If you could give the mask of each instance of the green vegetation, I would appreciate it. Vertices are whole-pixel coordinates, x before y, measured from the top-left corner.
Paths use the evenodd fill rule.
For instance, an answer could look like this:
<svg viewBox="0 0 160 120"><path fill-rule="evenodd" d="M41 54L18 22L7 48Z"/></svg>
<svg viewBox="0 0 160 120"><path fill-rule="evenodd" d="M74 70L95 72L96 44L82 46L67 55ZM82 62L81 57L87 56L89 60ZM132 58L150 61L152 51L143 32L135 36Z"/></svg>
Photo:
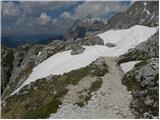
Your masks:
<svg viewBox="0 0 160 120"><path fill-rule="evenodd" d="M14 95L7 98L6 100L6 104L2 109L2 118L48 118L51 113L55 113L59 107L60 103L61 104L61 98L69 91L66 87L70 84L76 85L82 78L88 75L92 74L93 69L95 74L96 75L100 76L102 72L104 75L107 70L105 69L101 69L97 67L92 64L89 65L89 66L75 70L72 71L68 73L64 73L63 75L58 75L52 76L48 81L47 78L40 79L35 82L34 82L29 85L25 86L20 90L18 95ZM83 103L79 103L76 103L80 105L78 106L83 106L84 101L85 102L87 102L91 97L91 93L101 87L102 82L101 80L97 80L92 84L90 89L89 90L89 94L83 99ZM31 73L33 63L32 65L18 76L17 80L19 80L24 76ZM98 68L98 70L94 69Z"/></svg>
<svg viewBox="0 0 160 120"><path fill-rule="evenodd" d="M101 86L102 84L102 80L100 79L92 83L90 90L90 91L94 91L98 90Z"/></svg>
<svg viewBox="0 0 160 120"><path fill-rule="evenodd" d="M108 70L108 69L106 64L105 64L102 66L98 66L94 64L91 64L91 69L92 75L98 76L101 77L99 76L104 76L106 72L107 74Z"/></svg>

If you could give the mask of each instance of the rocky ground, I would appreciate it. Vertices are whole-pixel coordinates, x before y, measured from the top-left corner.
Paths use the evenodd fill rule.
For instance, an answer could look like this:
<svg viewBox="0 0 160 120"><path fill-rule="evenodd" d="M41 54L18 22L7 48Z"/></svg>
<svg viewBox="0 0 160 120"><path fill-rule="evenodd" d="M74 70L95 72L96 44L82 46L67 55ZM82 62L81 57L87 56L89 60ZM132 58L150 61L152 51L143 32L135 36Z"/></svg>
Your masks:
<svg viewBox="0 0 160 120"><path fill-rule="evenodd" d="M153 58L151 59L145 60L135 65L135 66L132 70L125 74L125 75L123 78L122 82L127 86L128 90L132 92L133 99L130 105L131 108L135 109L136 112L134 113L140 118L158 118L159 102L158 103L159 99L158 97L159 95L159 70L158 63L159 59L157 58Z"/></svg>
<svg viewBox="0 0 160 120"><path fill-rule="evenodd" d="M106 73L102 78L101 76L102 82L102 84L98 91L92 92L92 96L88 103L82 107L77 105L74 105L69 102L72 100L68 99L64 99L67 101L63 102L63 103L57 113L50 116L52 118L71 118L69 119L76 118L102 118L135 118L134 114L132 113L130 108L129 107L132 97L130 93L129 93L124 85L122 85L121 80L123 76L123 73L119 66L118 67L117 62L115 58L105 58L105 61L108 66L108 73ZM90 83L91 81L86 82L87 78L85 81L79 81L84 83L82 84L81 82L79 85L80 88L83 88L85 82L86 85ZM72 91L73 92L69 92L68 95L73 95L76 93ZM96 78L88 78L93 80ZM72 88L71 86L70 91ZM73 100L74 102L74 97Z"/></svg>

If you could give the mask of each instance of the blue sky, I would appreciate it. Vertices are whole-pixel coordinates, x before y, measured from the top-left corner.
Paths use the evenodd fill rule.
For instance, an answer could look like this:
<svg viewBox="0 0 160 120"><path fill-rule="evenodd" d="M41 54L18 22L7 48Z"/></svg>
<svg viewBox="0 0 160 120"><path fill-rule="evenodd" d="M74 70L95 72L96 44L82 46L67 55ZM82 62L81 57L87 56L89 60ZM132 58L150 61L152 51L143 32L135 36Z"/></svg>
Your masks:
<svg viewBox="0 0 160 120"><path fill-rule="evenodd" d="M2 2L2 36L12 36L14 39L18 36L32 36L38 35L55 36L65 33L63 32L74 23L77 19L81 19L86 17L86 16L90 15L94 17L98 17L102 19L109 19L112 15L116 13L123 12L128 8L131 3L132 2L126 1L122 2L118 1L94 1L96 2L90 1L38 1L27 1L13 2L9 1L11 2Z"/></svg>

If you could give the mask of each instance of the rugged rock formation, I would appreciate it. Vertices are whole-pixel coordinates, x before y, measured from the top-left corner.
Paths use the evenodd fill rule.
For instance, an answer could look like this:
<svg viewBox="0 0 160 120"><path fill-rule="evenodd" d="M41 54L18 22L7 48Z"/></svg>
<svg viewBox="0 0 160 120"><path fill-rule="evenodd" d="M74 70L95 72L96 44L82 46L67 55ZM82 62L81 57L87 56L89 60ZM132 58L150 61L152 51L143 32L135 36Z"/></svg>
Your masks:
<svg viewBox="0 0 160 120"><path fill-rule="evenodd" d="M12 49L13 54L13 58L12 63L8 63L8 66L11 66L12 64L13 69L11 70L11 74L8 79L9 79L9 82L6 87L3 94L3 97L9 94L20 85L21 85L31 72L32 68L33 68L35 59L36 59L37 53L39 49L38 50L38 46L36 47L35 45L34 47L27 45L23 45L25 46L18 47L20 48ZM4 70L2 67L2 71Z"/></svg>
<svg viewBox="0 0 160 120"><path fill-rule="evenodd" d="M106 43L105 46L110 47L115 47L117 45L113 43Z"/></svg>
<svg viewBox="0 0 160 120"><path fill-rule="evenodd" d="M134 25L135 25L139 24L137 25L153 26L157 26L159 23L159 5L158 1L138 1L134 3L133 4L129 9L128 7L128 10L126 12L118 14L118 15L112 17L110 21L109 19L107 26L106 25L107 30L110 29L123 29L128 28Z"/></svg>
<svg viewBox="0 0 160 120"><path fill-rule="evenodd" d="M119 59L119 63L122 63L130 61L141 60L148 59L153 57L158 58L159 56L159 32L157 32L146 41L141 43L137 46L135 48L131 49L126 53L120 56Z"/></svg>
<svg viewBox="0 0 160 120"><path fill-rule="evenodd" d="M136 110L135 114L139 117L137 118L153 118L158 117L159 105L159 59L157 58L151 58L153 59L145 60L143 61L135 65L135 66L132 70L125 74L125 75L122 82L127 86L128 90L129 90L132 92L133 98L131 105L132 108Z"/></svg>
<svg viewBox="0 0 160 120"><path fill-rule="evenodd" d="M79 38L83 38L85 36L86 32L93 31L97 31L103 29L106 24L106 22L101 20L97 18L87 18L85 19L77 20L73 26L66 31L64 35L64 40L73 39Z"/></svg>
<svg viewBox="0 0 160 120"><path fill-rule="evenodd" d="M11 72L13 68L13 64L12 63L14 58L13 53L14 52L10 49L6 48L2 46L1 49L1 94L2 94L7 85L10 81Z"/></svg>
<svg viewBox="0 0 160 120"><path fill-rule="evenodd" d="M85 49L86 48L84 48L80 45L73 45L72 48L71 55L74 55L82 53Z"/></svg>

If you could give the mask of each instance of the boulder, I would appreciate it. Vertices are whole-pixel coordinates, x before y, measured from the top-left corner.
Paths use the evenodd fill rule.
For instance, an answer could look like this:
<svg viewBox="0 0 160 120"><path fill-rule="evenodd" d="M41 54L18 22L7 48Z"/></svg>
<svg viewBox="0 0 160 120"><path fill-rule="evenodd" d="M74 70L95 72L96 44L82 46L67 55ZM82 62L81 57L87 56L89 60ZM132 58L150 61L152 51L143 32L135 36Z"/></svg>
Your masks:
<svg viewBox="0 0 160 120"><path fill-rule="evenodd" d="M84 48L80 45L75 44L75 45L72 46L71 56L72 55L76 55L81 53L86 49Z"/></svg>
<svg viewBox="0 0 160 120"><path fill-rule="evenodd" d="M117 45L113 43L106 43L105 46L110 47L115 47Z"/></svg>

